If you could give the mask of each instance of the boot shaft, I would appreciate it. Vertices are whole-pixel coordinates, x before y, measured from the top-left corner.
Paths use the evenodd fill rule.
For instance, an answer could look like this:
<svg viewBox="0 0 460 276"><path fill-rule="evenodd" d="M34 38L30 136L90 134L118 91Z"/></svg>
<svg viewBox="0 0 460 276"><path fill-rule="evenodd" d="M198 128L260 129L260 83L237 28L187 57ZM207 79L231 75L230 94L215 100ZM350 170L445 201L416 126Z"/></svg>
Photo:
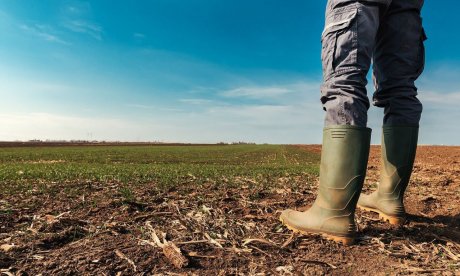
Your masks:
<svg viewBox="0 0 460 276"><path fill-rule="evenodd" d="M384 126L382 129L382 144L381 165L380 184L379 182L378 193L380 198L395 198L402 202L404 193L410 178L415 158L418 138L418 126Z"/></svg>
<svg viewBox="0 0 460 276"><path fill-rule="evenodd" d="M360 127L343 125L345 126L326 127L323 132L323 143L321 159L320 176L320 185L318 193L317 204L323 208L339 212L350 212L354 213L355 206L362 188L366 172L370 145L371 129Z"/></svg>
<svg viewBox="0 0 460 276"><path fill-rule="evenodd" d="M370 143L371 130L367 128L352 126L332 126L324 129L323 136L323 142L320 173L320 181L318 195L315 202L309 210L302 212L291 210L286 210L281 214L280 219L286 226L292 230L308 233L316 233L323 234L332 239L345 244L349 244L353 243L356 231L354 216L357 201L364 181L368 158Z"/></svg>

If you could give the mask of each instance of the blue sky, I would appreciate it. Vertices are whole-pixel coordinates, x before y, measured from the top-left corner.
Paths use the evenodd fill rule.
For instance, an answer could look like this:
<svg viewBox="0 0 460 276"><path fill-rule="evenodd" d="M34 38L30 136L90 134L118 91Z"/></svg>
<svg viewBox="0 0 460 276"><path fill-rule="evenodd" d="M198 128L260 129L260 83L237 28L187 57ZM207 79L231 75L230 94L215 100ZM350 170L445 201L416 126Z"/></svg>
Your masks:
<svg viewBox="0 0 460 276"><path fill-rule="evenodd" d="M0 0L0 140L57 139L83 139L141 141L192 142L247 141L261 143L320 143L324 116L319 100L319 87L321 82L320 37L323 27L325 1L235 0L70 1ZM460 36L455 35L460 1L444 0L440 1L426 1L423 13L424 25L429 38L426 42L427 60L425 72L418 82L420 98L424 104L420 141L424 144L460 144L460 108ZM374 129L373 143L379 142L382 109L371 107L368 125ZM373 92L370 85L368 95Z"/></svg>

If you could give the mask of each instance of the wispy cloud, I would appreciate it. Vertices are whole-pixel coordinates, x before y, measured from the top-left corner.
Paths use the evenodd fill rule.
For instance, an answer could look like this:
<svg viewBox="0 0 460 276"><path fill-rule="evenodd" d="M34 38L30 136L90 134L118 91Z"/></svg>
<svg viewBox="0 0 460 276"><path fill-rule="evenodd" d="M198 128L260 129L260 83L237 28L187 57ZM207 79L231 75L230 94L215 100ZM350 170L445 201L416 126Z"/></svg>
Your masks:
<svg viewBox="0 0 460 276"><path fill-rule="evenodd" d="M80 16L88 14L91 10L91 6L89 2L78 1L74 1L74 2L66 6L64 6L63 11L65 13L71 15Z"/></svg>
<svg viewBox="0 0 460 276"><path fill-rule="evenodd" d="M242 137L239 139L260 142L271 142L275 143L286 142L305 142L304 137L309 137L310 142L319 142L324 115L319 102L319 83L315 81L308 81L304 80L275 85L264 84L238 87L227 90L219 94L223 101L216 101L201 112L202 125L213 125L212 120L229 129L221 132L232 137ZM239 101L224 101L226 99L236 97Z"/></svg>
<svg viewBox="0 0 460 276"><path fill-rule="evenodd" d="M285 87L241 87L235 89L224 91L221 95L225 97L245 97L254 99L258 99L271 98L281 96L293 92Z"/></svg>
<svg viewBox="0 0 460 276"><path fill-rule="evenodd" d="M88 21L80 19L76 20L69 20L64 22L63 25L67 29L77 33L87 34L95 39L100 41L102 40L103 28L99 25L95 23Z"/></svg>
<svg viewBox="0 0 460 276"><path fill-rule="evenodd" d="M196 98L194 99L179 99L179 101L185 103L195 105L200 105L209 104L213 102L212 100L206 99L202 99Z"/></svg>
<svg viewBox="0 0 460 276"><path fill-rule="evenodd" d="M244 86L224 91L219 95L230 98L238 98L261 99L273 99L282 98L290 94L290 95L297 94L297 95L309 92L310 91L319 89L319 83L315 82L298 82L294 83L289 83L282 85L272 85Z"/></svg>
<svg viewBox="0 0 460 276"><path fill-rule="evenodd" d="M141 40L147 37L146 36L146 35L142 33L134 33L133 36L135 39Z"/></svg>
<svg viewBox="0 0 460 276"><path fill-rule="evenodd" d="M248 110L248 108L257 112L271 112L282 111L288 108L293 108L303 106L306 104L318 106L319 110L319 81L312 81L304 80L275 85L260 85L242 86L227 90L217 94L229 105L232 105L232 101L227 100L236 98L238 101L233 101L233 106L242 107L241 111Z"/></svg>
<svg viewBox="0 0 460 276"><path fill-rule="evenodd" d="M137 104L128 104L125 106L129 107L143 109L157 109L158 107L153 105L149 105Z"/></svg>
<svg viewBox="0 0 460 276"><path fill-rule="evenodd" d="M83 139L118 140L136 140L136 133L138 133L145 127L136 122L127 120L101 117L97 118L93 118L80 116L73 116L43 112L41 113L32 113L0 114L0 123L3 132L0 136L0 140L58 139L64 139L68 140L75 139ZM91 132L91 138L87 135Z"/></svg>
<svg viewBox="0 0 460 276"><path fill-rule="evenodd" d="M73 1L63 8L61 14L61 26L73 32L87 35L99 41L103 40L103 28L100 24L96 23L92 19L92 8L90 2L82 1Z"/></svg>
<svg viewBox="0 0 460 276"><path fill-rule="evenodd" d="M43 96L47 94L66 94L68 95L82 92L81 90L71 84L60 81L41 79L36 79L29 77L18 77L10 76L6 75L7 69L0 68L0 91L8 91L8 94L19 95L27 95L33 97L39 95Z"/></svg>
<svg viewBox="0 0 460 276"><path fill-rule="evenodd" d="M59 37L51 27L47 25L37 24L31 25L23 24L19 26L23 31L27 33L35 36L47 41L66 45L69 45L70 43L66 41Z"/></svg>
<svg viewBox="0 0 460 276"><path fill-rule="evenodd" d="M284 128L288 125L304 122L307 118L305 111L298 108L300 106L280 105L251 104L253 105L234 105L210 107L204 113L206 117L224 124L231 125L233 124L237 126L236 131L243 136L243 134L239 126L250 126L256 129L270 127L274 129L274 130ZM298 116L300 112L303 116Z"/></svg>
<svg viewBox="0 0 460 276"><path fill-rule="evenodd" d="M428 105L436 104L434 105L440 104L444 106L449 105L455 105L457 108L460 103L460 92L456 92L444 93L432 91L422 91L419 95L420 100L425 104L430 104Z"/></svg>
<svg viewBox="0 0 460 276"><path fill-rule="evenodd" d="M184 110L179 108L164 107L155 105L151 105L135 104L127 104L126 106L129 108L133 108L147 110L157 111L174 112L184 112Z"/></svg>
<svg viewBox="0 0 460 276"><path fill-rule="evenodd" d="M227 99L225 106L211 106L208 111L214 118L218 114L225 114L224 118L231 118L244 124L243 122L250 122L253 127L262 127L284 128L288 125L308 126L308 124L318 126L322 125L322 119L323 115L319 100L319 82L314 80L303 80L274 85L265 84L238 87L227 90L219 94L223 99Z"/></svg>

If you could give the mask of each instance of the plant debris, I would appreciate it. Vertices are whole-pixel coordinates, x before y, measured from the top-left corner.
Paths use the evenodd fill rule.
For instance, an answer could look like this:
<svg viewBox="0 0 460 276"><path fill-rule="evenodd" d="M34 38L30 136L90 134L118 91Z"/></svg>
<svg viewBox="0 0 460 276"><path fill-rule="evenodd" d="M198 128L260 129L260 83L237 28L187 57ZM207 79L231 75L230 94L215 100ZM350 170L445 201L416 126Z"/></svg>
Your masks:
<svg viewBox="0 0 460 276"><path fill-rule="evenodd" d="M105 180L41 182L28 186L16 194L0 194L0 275L53 275L57 274L128 275L158 274L163 275L291 275L314 274L349 275L411 274L458 275L460 268L460 147L421 147L418 152L414 170L405 200L406 208L410 215L406 224L400 227L392 226L378 220L378 215L357 210L356 217L360 229L357 244L349 247L343 246L314 235L307 236L294 234L281 225L278 219L279 211L289 208L305 209L313 203L318 183L317 174L291 174L265 180L261 177L222 175L221 179L211 178L207 181L197 182L201 177L194 173L172 181L179 181L180 185L164 187L154 181L128 184L109 177ZM379 148L372 146L368 172L364 192L372 191L378 182ZM292 146L290 150L318 154L320 146ZM49 166L65 165L69 162L43 163L31 165ZM54 160L65 160L57 156ZM278 158L270 155L266 158Z"/></svg>

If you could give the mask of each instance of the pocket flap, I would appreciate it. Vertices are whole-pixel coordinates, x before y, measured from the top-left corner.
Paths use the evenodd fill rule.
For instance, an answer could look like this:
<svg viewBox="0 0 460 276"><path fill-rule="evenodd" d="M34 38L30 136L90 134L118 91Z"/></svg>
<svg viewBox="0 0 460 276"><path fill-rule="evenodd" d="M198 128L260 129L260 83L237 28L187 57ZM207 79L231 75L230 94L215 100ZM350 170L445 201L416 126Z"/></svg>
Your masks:
<svg viewBox="0 0 460 276"><path fill-rule="evenodd" d="M323 31L322 36L323 37L327 34L333 32L349 27L354 18L356 17L357 13L357 9L353 9L353 10L346 12L345 12L338 14L334 14L331 19L326 20L326 25Z"/></svg>
<svg viewBox="0 0 460 276"><path fill-rule="evenodd" d="M422 41L424 41L428 39L424 28L422 28Z"/></svg>

